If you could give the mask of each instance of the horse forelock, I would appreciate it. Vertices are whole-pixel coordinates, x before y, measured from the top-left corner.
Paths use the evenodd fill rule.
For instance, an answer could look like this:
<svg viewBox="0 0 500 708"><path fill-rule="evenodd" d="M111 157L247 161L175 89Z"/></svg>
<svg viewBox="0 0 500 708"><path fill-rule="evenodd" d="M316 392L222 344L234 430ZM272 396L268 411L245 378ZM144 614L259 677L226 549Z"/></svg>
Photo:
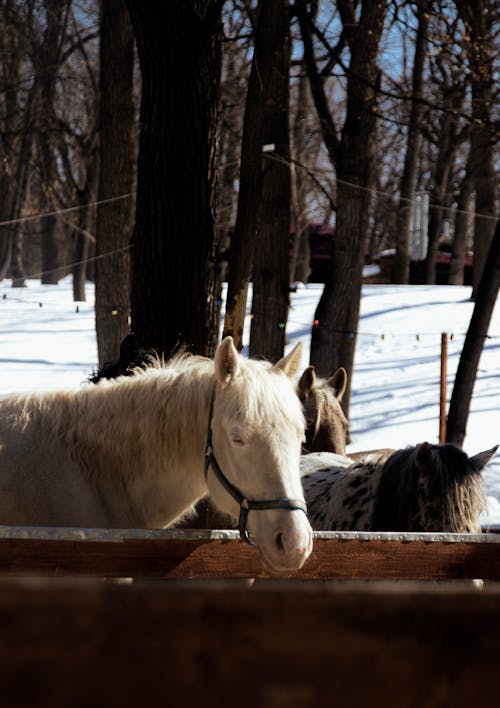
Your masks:
<svg viewBox="0 0 500 708"><path fill-rule="evenodd" d="M430 508L435 508L439 526L446 530L453 532L479 532L479 517L485 506L485 496L482 478L481 474L470 465L468 456L463 450L452 444L444 444L431 447L431 452L434 465L425 476L425 484Z"/></svg>
<svg viewBox="0 0 500 708"><path fill-rule="evenodd" d="M248 425L260 427L267 424L273 427L282 423L288 424L295 428L303 434L305 423L301 405L291 381L288 376L268 362L256 360L245 360L241 359L238 375L227 385L222 386L220 395L215 398L220 404L219 410L220 414L229 418L238 419Z"/></svg>

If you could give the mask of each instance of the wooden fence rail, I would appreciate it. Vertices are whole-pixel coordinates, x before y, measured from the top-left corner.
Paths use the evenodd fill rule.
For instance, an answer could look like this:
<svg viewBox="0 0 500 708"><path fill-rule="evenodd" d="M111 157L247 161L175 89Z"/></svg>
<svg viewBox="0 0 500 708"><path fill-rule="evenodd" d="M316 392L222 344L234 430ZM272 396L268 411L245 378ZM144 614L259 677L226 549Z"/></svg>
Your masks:
<svg viewBox="0 0 500 708"><path fill-rule="evenodd" d="M70 575L114 577L131 576L177 578L268 578L269 574L262 564L258 550L241 542L235 531L184 531L75 529L0 527L0 573L32 575ZM334 532L315 532L313 553L303 568L292 577L303 579L446 579L477 578L500 580L500 536L495 534L413 534Z"/></svg>
<svg viewBox="0 0 500 708"><path fill-rule="evenodd" d="M11 578L0 580L0 676L3 706L39 708L104 706L108 708L151 705L256 708L406 707L411 708L496 708L498 704L498 642L500 635L500 592L490 587L481 592L462 587L424 589L418 584L372 583L321 583L309 581L268 581L249 590L228 581L181 581L119 585L96 579Z"/></svg>
<svg viewBox="0 0 500 708"><path fill-rule="evenodd" d="M405 579L500 578L500 535L463 535L315 533L314 553L294 579L270 579L263 569L258 551L241 542L235 532L62 529L0 527L0 677L2 704L10 708L71 706L116 708L148 705L258 708L330 708L334 706L461 708L498 706L497 662L500 631L500 585L488 582L481 592L472 583L417 583ZM130 585L111 582L101 577L135 576L137 581ZM222 578L267 578L251 586ZM350 579L387 579L368 583ZM168 580L152 583L154 577Z"/></svg>

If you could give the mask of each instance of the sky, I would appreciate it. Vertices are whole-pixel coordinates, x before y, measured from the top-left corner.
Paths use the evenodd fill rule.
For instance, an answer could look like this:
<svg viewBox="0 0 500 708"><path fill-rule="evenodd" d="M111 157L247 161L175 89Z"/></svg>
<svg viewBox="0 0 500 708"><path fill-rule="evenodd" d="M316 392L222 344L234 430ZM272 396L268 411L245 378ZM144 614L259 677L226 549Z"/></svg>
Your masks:
<svg viewBox="0 0 500 708"><path fill-rule="evenodd" d="M413 285L365 285L363 289L350 406L350 443L347 453L383 447L399 448L427 441L437 444L439 431L440 360L441 333L446 331L448 346L447 369L447 399L449 404L456 369L473 307L470 287ZM73 303L71 278L67 277L57 286L43 286L31 279L25 289L13 289L8 281L0 282L0 395L62 388L79 389L97 366L93 286L87 283L87 302ZM470 456L500 443L500 306L497 302L481 358L463 448ZM287 352L301 339L304 346L302 371L309 363L310 331L315 308L322 291L322 284L311 284L293 293L287 329ZM481 519L483 523L500 524L500 449L484 472L488 508ZM247 317L244 340L248 345L250 321Z"/></svg>

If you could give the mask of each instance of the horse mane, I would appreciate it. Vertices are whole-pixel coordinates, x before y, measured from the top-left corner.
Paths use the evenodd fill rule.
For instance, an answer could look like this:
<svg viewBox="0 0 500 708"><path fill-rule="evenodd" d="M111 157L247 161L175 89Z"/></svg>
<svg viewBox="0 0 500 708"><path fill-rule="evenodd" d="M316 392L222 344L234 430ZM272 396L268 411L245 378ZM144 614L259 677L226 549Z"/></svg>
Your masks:
<svg viewBox="0 0 500 708"><path fill-rule="evenodd" d="M477 531L479 513L484 509L485 499L480 473L468 464L469 458L461 449L451 444L431 445L425 444L425 459L419 460L418 450L421 446L407 448L396 451L383 464L375 500L373 516L373 529L381 531L417 531L422 529L416 528L419 505L426 504L436 515L436 523L439 528L452 532Z"/></svg>
<svg viewBox="0 0 500 708"><path fill-rule="evenodd" d="M410 531L410 520L415 514L417 507L417 488L420 474L414 463L415 447L411 447L395 451L382 465L380 480L376 494L373 515L373 530L380 531Z"/></svg>
<svg viewBox="0 0 500 708"><path fill-rule="evenodd" d="M213 360L181 351L166 362L159 357L151 357L147 365L135 367L133 376L121 376L110 380L103 378L96 384L89 384L78 390L62 390L17 396L2 402L2 415L15 414L21 428L36 426L52 439L65 440L72 457L82 462L84 467L91 469L95 449L107 449L106 461L94 474L106 474L106 467L120 465L132 469L139 450L146 451L151 469L155 469L162 456L177 460L181 449L202 455L203 434L208 424L208 404L216 382ZM274 368L271 363L240 358L238 375L230 382L231 395L224 395L226 386L222 385L215 401L224 416L255 422L256 427L266 423L272 428L278 416L282 418L284 409L296 420L297 428L304 429L302 410L290 380L284 372L275 368L272 386L267 372Z"/></svg>

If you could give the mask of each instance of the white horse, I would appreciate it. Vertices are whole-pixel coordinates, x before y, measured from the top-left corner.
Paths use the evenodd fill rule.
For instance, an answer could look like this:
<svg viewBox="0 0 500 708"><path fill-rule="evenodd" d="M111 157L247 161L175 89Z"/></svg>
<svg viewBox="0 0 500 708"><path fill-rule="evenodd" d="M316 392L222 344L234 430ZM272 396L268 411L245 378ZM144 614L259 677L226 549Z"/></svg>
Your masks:
<svg viewBox="0 0 500 708"><path fill-rule="evenodd" d="M218 507L240 521L242 536L249 540L249 532L269 566L276 571L292 571L301 567L312 550L312 532L306 515L299 468L300 450L304 434L304 416L292 382L302 357L300 344L274 366L267 362L240 359L229 336L218 346L214 360L184 354L131 376L86 387L77 391L62 391L9 397L0 401L0 523L13 525L99 526L108 527L164 527L172 523L208 491Z"/></svg>

